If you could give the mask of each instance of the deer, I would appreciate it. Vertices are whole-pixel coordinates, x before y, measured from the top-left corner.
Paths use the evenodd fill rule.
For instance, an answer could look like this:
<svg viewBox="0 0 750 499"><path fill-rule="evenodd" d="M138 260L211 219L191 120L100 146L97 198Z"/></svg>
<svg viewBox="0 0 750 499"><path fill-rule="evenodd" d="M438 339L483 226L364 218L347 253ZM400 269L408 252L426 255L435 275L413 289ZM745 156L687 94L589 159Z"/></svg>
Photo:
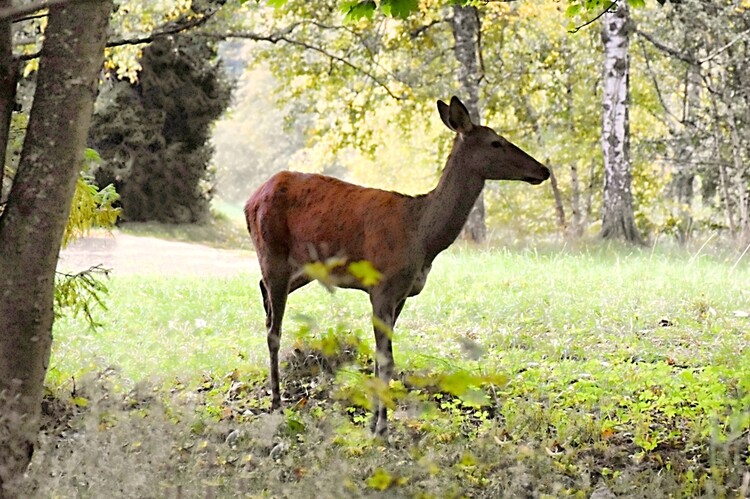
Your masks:
<svg viewBox="0 0 750 499"><path fill-rule="evenodd" d="M374 284L342 274L335 282L336 287L358 289L368 293L372 308L376 351L373 375L387 386L394 374L392 333L407 298L417 295L424 289L434 258L456 240L487 180L523 181L536 186L550 177L549 169L489 127L473 124L466 106L454 95L449 104L437 100L438 113L445 126L456 134L449 156L436 187L428 193L415 196L357 185L324 175L286 171L276 173L254 192L244 207L246 222L257 256L261 274L260 287L265 314L270 365L271 411L281 408L279 381L279 353L282 323L288 295L312 281L304 265L333 258L367 262L379 272L380 279ZM387 407L376 396L371 427L376 436L383 437L387 434Z"/></svg>

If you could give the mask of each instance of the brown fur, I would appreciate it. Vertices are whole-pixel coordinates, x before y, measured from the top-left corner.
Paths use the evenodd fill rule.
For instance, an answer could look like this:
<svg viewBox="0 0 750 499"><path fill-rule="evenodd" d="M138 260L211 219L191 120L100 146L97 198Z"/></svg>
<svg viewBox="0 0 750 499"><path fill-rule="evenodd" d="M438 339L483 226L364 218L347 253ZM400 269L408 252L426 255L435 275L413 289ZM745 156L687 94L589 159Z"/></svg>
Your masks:
<svg viewBox="0 0 750 499"><path fill-rule="evenodd" d="M393 362L391 333L407 297L417 295L424 287L433 259L456 239L486 180L519 180L538 185L550 176L549 170L490 128L472 124L466 109L454 96L449 106L438 100L438 110L445 125L457 133L450 156L437 187L428 194L413 197L389 191L362 187L323 175L288 172L276 173L252 195L245 207L247 225L257 253L262 275L260 286L266 313L273 409L281 405L278 377L278 356L282 321L288 294L311 281L303 271L304 264L336 257L348 262L367 260L383 275L377 285L367 286L345 273L345 266L340 266L336 286L363 289L370 295L374 316L381 320L375 325L376 353L375 373L385 384L393 377ZM374 429L379 436L385 434L387 417L385 405L377 400Z"/></svg>

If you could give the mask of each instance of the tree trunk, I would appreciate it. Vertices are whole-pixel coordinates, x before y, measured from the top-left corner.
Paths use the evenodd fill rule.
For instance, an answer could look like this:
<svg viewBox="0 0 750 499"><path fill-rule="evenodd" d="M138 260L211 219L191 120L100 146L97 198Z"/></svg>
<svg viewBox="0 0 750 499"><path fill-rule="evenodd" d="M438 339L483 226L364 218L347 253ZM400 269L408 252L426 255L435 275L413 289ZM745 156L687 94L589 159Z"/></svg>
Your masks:
<svg viewBox="0 0 750 499"><path fill-rule="evenodd" d="M728 121L732 145L732 152L735 182L737 192L739 219L739 235L740 239L743 243L750 238L750 225L748 205L748 192L747 183L745 180L745 169L743 163L741 150L742 146L739 134L737 128L737 122L734 114L734 110L728 110Z"/></svg>
<svg viewBox="0 0 750 499"><path fill-rule="evenodd" d="M460 98L466 106L474 124L480 124L479 95L479 84L481 77L479 62L479 51L480 23L478 11L475 6L463 6L456 4L453 8L452 28L455 44L454 53L459 64L458 77L460 85ZM481 191L470 213L462 233L462 236L480 244L486 240L486 231L484 197Z"/></svg>
<svg viewBox="0 0 750 499"><path fill-rule="evenodd" d="M568 237L568 225L566 221L565 211L563 204L562 195L559 189L556 177L553 168L549 168L550 172L550 182L553 193L558 222L558 225L564 237ZM549 159L545 163L549 165Z"/></svg>
<svg viewBox="0 0 750 499"><path fill-rule="evenodd" d="M570 222L566 229L565 236L575 239L579 239L582 235L583 229L581 215L581 195L579 178L578 173L578 158L573 158L570 163L570 174L571 178L570 193L570 205L571 211ZM575 136L576 130L574 117L575 115L574 84L574 55L566 42L563 42L561 53L565 62L565 97L567 118L566 123L566 127L571 136Z"/></svg>
<svg viewBox="0 0 750 499"><path fill-rule="evenodd" d="M4 175L5 161L9 135L10 124L13 110L15 106L15 100L17 76L17 61L13 59L12 49L11 22L0 20L0 212L2 212L2 205L4 198ZM11 0L0 0L0 9L11 7Z"/></svg>
<svg viewBox="0 0 750 499"><path fill-rule="evenodd" d="M98 74L101 68L109 16L113 6L112 0L80 0L69 4L50 7L48 24L41 56L35 96L19 165L5 210L0 218L0 393L4 399L0 422L0 496L13 496L14 486L22 476L33 452L38 428L44 379L49 358L53 317L54 276L60 245L80 167L95 96Z"/></svg>
<svg viewBox="0 0 750 499"><path fill-rule="evenodd" d="M577 165L575 160L570 164L571 184L571 192L570 196L571 212L570 232L571 237L577 239L581 237L583 233L583 226L581 214L581 199L580 184Z"/></svg>
<svg viewBox="0 0 750 499"><path fill-rule="evenodd" d="M698 69L690 64L685 71L685 96L681 121L687 129L682 132L685 137L676 154L676 164L670 188L670 192L678 207L679 224L677 229L680 243L685 244L689 239L692 228L692 217L691 208L694 196L695 173L696 169L694 163L695 148L693 144L695 129L692 123L697 116L697 112L700 104L700 90Z"/></svg>
<svg viewBox="0 0 750 499"><path fill-rule="evenodd" d="M632 176L629 155L629 58L628 51L630 26L627 2L620 2L614 11L607 13L604 17L602 35L605 55L603 85L604 85L602 131L602 144L605 174L601 237L608 239L622 239L626 241L640 243L641 239L637 231L634 220L633 198L631 190Z"/></svg>

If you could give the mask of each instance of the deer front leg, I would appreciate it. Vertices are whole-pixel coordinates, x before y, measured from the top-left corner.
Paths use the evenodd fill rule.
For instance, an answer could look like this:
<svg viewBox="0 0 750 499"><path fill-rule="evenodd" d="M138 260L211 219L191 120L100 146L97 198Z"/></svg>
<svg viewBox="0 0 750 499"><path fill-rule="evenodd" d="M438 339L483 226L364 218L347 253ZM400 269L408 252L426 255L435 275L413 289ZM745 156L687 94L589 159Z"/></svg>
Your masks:
<svg viewBox="0 0 750 499"><path fill-rule="evenodd" d="M374 321L374 329L376 344L375 376L379 378L386 388L393 377L394 365L392 346L392 335L396 320L404 305L405 299L401 299L395 304L390 300L384 298L380 299L372 298ZM387 432L387 408L383 401L375 394L373 401L374 412L371 429L379 437L385 436Z"/></svg>

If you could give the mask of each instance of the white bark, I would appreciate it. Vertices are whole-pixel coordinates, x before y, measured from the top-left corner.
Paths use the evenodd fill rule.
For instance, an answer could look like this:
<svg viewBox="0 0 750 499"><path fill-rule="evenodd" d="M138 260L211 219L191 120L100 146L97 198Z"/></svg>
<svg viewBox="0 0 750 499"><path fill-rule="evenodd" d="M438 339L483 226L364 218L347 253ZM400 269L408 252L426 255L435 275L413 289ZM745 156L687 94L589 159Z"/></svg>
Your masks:
<svg viewBox="0 0 750 499"><path fill-rule="evenodd" d="M640 237L635 226L632 194L631 189L632 177L629 153L630 146L629 135L629 37L630 25L628 11L626 2L620 2L615 10L606 14L603 19L602 38L605 52L603 86L602 144L605 174L604 193L601 236L605 238L617 238L632 242L640 242Z"/></svg>

